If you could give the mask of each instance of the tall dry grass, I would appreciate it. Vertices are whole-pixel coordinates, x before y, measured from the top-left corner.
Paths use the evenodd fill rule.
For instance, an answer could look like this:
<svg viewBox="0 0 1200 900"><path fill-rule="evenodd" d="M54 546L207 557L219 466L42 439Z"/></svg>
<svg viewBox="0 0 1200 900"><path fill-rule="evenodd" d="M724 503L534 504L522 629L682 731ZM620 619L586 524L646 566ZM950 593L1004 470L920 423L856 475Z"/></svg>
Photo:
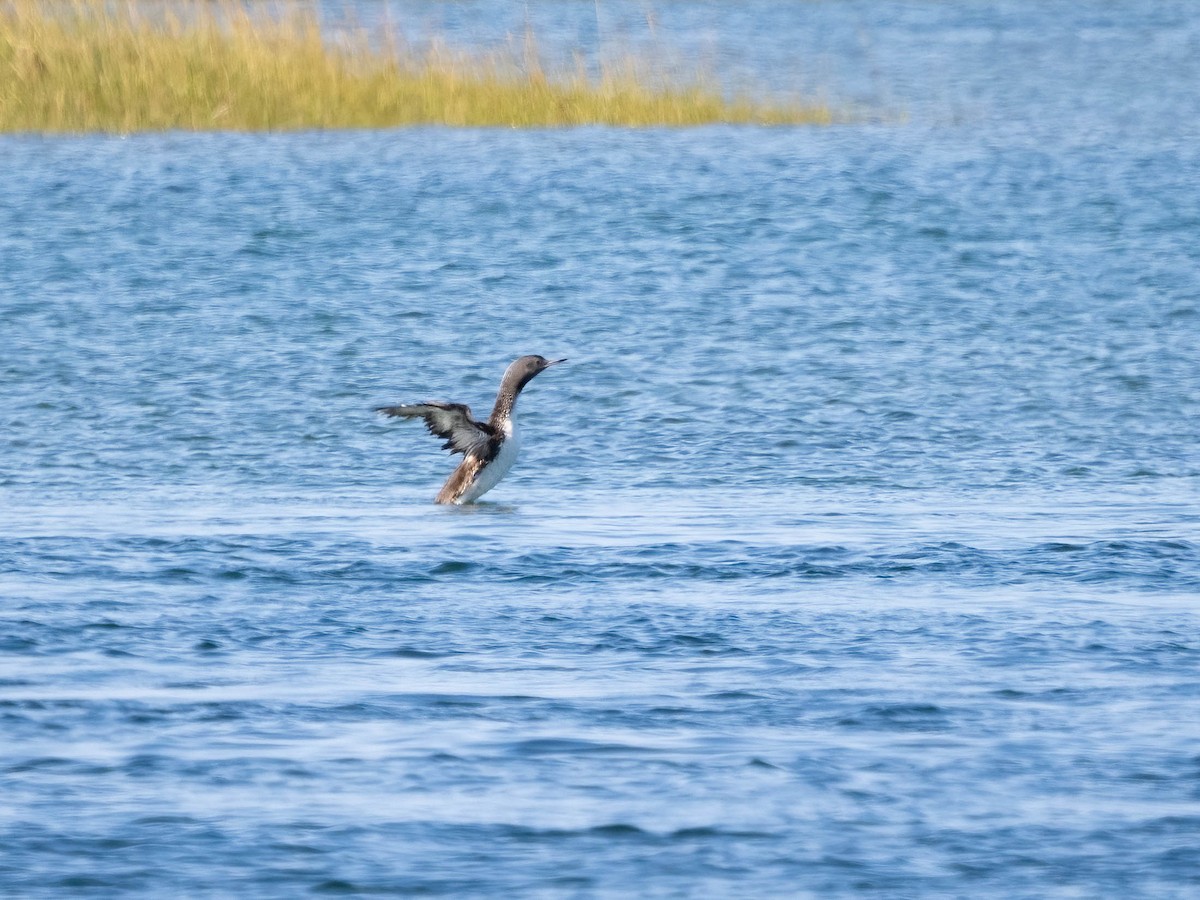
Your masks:
<svg viewBox="0 0 1200 900"><path fill-rule="evenodd" d="M581 71L547 75L531 53L519 60L435 50L419 53L397 45L387 30L342 29L326 34L312 12L289 0L267 7L197 0L152 4L133 0L0 0L0 132L129 132L167 130L266 130L364 128L436 123L461 126L547 127L598 124L625 126L685 126L712 123L827 123L832 116L825 106L727 98L717 85L700 81L681 85L654 74L652 65L625 66L592 79Z"/></svg>

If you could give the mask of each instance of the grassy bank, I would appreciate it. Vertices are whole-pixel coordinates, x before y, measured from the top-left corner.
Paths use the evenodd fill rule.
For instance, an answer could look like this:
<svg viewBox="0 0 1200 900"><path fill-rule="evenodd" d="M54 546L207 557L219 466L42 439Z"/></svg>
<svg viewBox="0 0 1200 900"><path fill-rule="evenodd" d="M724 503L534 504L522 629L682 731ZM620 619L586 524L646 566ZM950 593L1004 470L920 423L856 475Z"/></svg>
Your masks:
<svg viewBox="0 0 1200 900"><path fill-rule="evenodd" d="M324 33L312 13L286 1L265 8L188 0L150 6L124 0L0 0L0 132L131 132L165 130L271 130L385 127L433 123L460 126L548 127L599 124L623 126L684 126L714 123L827 123L831 115L825 107L727 98L716 84L671 82L644 63L592 78L580 72L547 75L530 52L517 59L434 51L417 52L396 44L387 30L339 29L336 34Z"/></svg>

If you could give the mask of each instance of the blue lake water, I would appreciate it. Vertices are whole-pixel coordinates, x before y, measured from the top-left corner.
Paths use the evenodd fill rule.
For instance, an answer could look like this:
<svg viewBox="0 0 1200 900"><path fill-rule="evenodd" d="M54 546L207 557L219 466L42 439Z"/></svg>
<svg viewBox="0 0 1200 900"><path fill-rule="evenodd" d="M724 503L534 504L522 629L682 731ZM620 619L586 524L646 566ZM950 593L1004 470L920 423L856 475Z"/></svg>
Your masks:
<svg viewBox="0 0 1200 900"><path fill-rule="evenodd" d="M802 83L865 115L833 128L519 131L408 130L325 134L0 138L0 887L5 896L295 897L311 893L551 897L1196 897L1200 882L1200 10L1193 3L664 3L653 39L783 89ZM453 464L419 425L375 418L374 405L448 398L487 412L504 365L523 352L571 359L535 380L520 401L523 461L478 507L447 510L429 502ZM527 5L550 46L634 33L645 3ZM516 3L413 4L419 21L483 39L521 24Z"/></svg>

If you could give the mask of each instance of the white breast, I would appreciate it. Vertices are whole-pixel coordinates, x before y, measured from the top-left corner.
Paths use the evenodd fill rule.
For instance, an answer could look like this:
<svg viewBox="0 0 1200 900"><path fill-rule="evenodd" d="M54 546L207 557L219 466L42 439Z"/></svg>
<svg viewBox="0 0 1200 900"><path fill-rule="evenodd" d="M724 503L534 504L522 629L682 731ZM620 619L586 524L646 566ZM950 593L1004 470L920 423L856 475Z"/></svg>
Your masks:
<svg viewBox="0 0 1200 900"><path fill-rule="evenodd" d="M471 503L490 490L503 479L515 462L519 451L519 441L514 422L510 419L505 425L505 438L496 457L485 467L481 470L472 484L463 494L458 503Z"/></svg>

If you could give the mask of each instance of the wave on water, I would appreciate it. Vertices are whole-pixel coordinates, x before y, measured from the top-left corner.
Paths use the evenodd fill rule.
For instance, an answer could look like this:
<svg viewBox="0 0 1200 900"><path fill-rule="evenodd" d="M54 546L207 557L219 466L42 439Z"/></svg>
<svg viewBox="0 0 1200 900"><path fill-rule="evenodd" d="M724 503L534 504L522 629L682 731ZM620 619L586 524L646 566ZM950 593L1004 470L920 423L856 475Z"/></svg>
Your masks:
<svg viewBox="0 0 1200 900"><path fill-rule="evenodd" d="M0 538L0 554L21 561L20 570L0 571L0 579L18 578L36 595L39 583L79 584L107 591L140 585L218 586L237 582L284 587L327 582L349 590L371 585L504 584L569 587L669 581L677 585L748 581L774 587L779 582L829 579L944 580L1005 585L1062 583L1180 591L1200 589L1200 545L1186 540L1165 538L1052 541L999 549L978 547L954 541L882 547L777 543L759 544L733 540L649 543L636 546L588 546L524 549L512 546L468 546L460 556L444 546L411 548L327 537L267 538L250 535L169 540L160 538Z"/></svg>

